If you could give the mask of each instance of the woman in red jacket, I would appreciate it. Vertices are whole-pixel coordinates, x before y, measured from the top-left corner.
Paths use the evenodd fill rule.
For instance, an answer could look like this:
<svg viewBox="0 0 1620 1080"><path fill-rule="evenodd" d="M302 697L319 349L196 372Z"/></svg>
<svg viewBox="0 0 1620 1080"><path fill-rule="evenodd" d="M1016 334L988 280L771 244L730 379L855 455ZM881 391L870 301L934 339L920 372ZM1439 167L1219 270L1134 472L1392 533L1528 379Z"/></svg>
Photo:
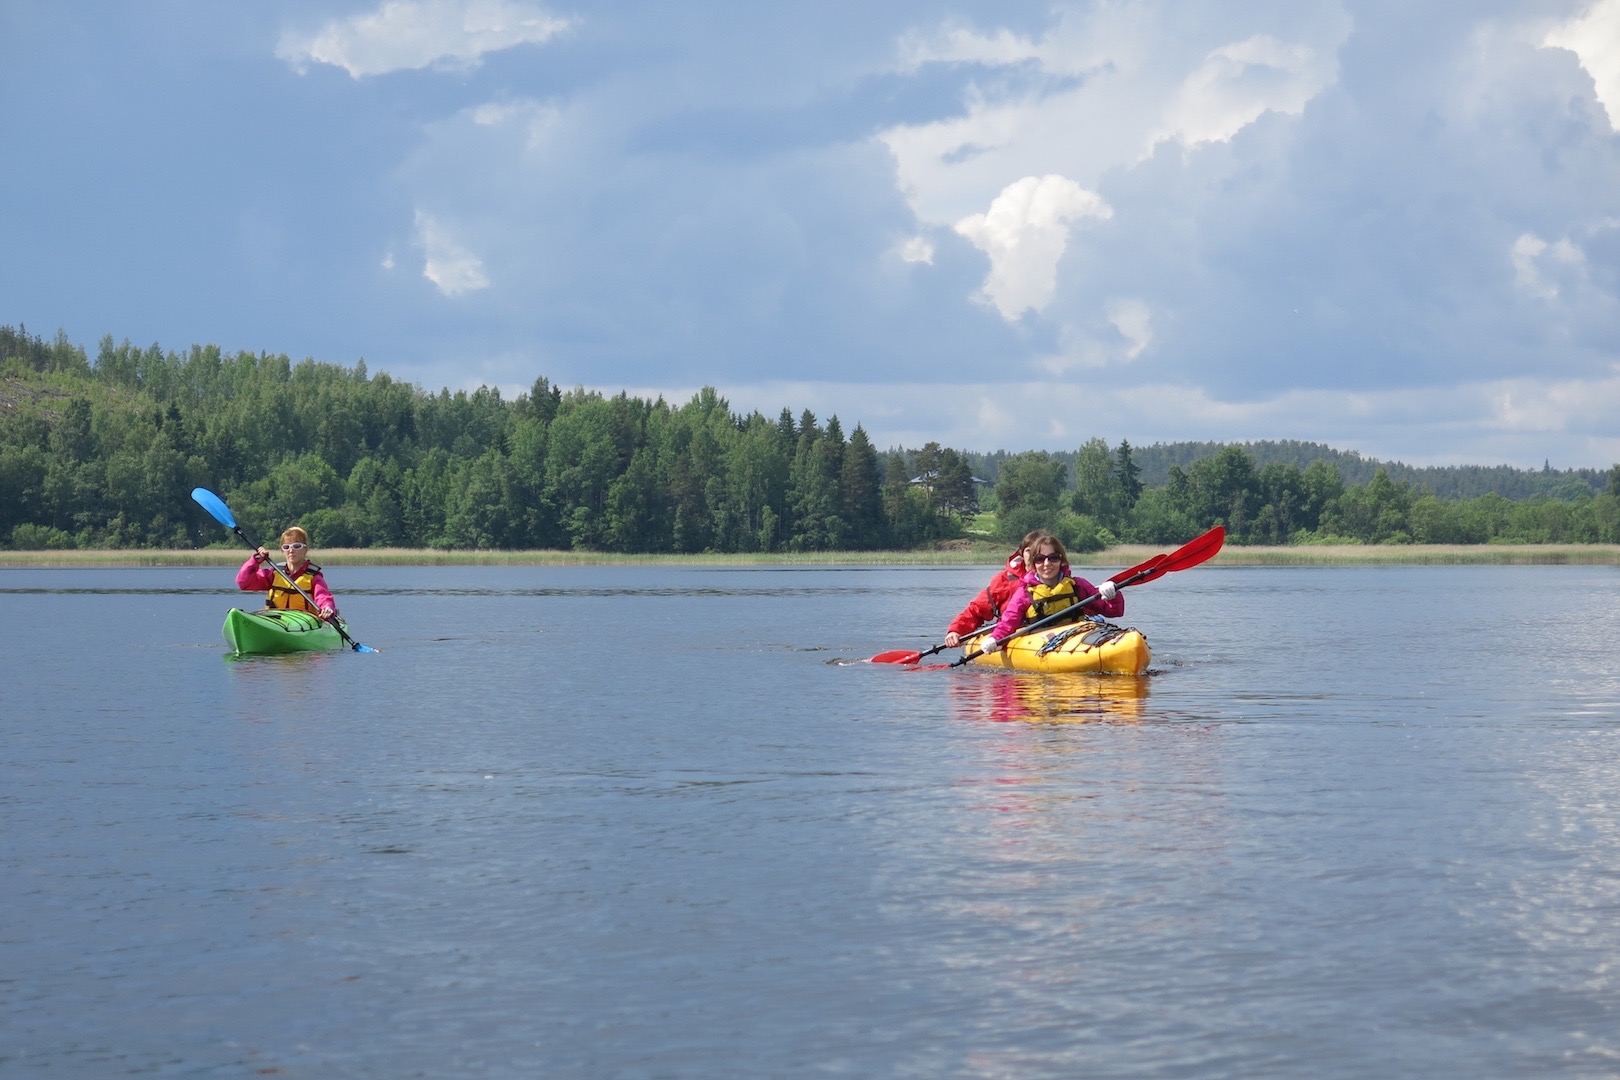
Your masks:
<svg viewBox="0 0 1620 1080"><path fill-rule="evenodd" d="M1021 584L1024 574L1031 568L1027 565L1028 549L1038 538L1046 535L1045 530L1034 530L1027 534L1017 549L1007 559L1002 568L950 624L943 643L948 647L958 647L963 637L985 624L993 622L999 618L1008 601Z"/></svg>

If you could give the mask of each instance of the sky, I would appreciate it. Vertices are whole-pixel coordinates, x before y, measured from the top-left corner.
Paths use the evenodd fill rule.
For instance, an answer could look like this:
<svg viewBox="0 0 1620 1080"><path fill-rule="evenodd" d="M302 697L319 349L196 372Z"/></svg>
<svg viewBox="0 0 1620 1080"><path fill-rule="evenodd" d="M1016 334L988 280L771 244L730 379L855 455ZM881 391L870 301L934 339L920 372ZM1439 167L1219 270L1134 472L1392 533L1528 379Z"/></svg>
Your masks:
<svg viewBox="0 0 1620 1080"><path fill-rule="evenodd" d="M510 398L536 381L682 402L711 385L739 412L794 410L862 425L879 449L935 442L968 451L1074 450L1090 438L1132 443L1298 439L1409 464L1609 468L1620 448L1620 0L1041 0L782 0L265 0L0 0L0 208L0 323L96 349L104 336L181 352L195 343L352 365L436 390L495 386Z"/></svg>

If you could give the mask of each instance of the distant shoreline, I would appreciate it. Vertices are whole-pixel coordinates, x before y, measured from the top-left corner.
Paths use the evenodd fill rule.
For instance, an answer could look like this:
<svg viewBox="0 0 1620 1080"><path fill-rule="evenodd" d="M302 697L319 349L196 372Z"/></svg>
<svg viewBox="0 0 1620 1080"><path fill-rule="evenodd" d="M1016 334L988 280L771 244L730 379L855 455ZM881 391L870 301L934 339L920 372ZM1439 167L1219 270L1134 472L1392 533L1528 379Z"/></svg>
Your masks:
<svg viewBox="0 0 1620 1080"><path fill-rule="evenodd" d="M971 550L892 552L840 552L704 555L636 555L567 551L447 551L431 549L316 549L315 560L330 568L354 566L613 566L636 565L766 567L823 567L994 566L1003 554L1003 547L981 546ZM1248 547L1227 545L1211 563L1226 566L1509 565L1620 565L1620 545L1486 545L1375 545ZM92 550L0 551L0 568L84 568L237 566L245 557L245 549L213 549L183 550ZM1072 557L1076 567L1129 567L1173 546L1128 545Z"/></svg>

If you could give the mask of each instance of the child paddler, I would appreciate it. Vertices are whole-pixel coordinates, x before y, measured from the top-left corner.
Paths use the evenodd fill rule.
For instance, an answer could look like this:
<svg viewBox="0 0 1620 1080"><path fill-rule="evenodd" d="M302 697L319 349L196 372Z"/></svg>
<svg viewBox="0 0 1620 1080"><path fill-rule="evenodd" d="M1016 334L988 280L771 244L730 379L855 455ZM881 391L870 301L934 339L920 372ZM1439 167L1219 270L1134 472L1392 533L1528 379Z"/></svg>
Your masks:
<svg viewBox="0 0 1620 1080"><path fill-rule="evenodd" d="M236 579L239 589L246 591L265 591L268 608L312 611L324 620L330 620L336 613L335 601L325 581L321 567L308 560L308 535L301 527L293 526L284 531L281 538L281 549L285 556L287 575L274 568L268 550L261 545L240 569ZM313 599L316 605L313 609L298 589Z"/></svg>
<svg viewBox="0 0 1620 1080"><path fill-rule="evenodd" d="M978 646L983 653L993 653L1023 622L1046 616L1098 593L1100 599L1084 608L1085 613L1106 618L1116 618L1124 614L1125 604L1114 583L1106 579L1101 586L1094 586L1085 579L1072 576L1063 545L1054 536L1042 535L1029 548L1028 559L1031 567L1008 602L995 627L979 639Z"/></svg>

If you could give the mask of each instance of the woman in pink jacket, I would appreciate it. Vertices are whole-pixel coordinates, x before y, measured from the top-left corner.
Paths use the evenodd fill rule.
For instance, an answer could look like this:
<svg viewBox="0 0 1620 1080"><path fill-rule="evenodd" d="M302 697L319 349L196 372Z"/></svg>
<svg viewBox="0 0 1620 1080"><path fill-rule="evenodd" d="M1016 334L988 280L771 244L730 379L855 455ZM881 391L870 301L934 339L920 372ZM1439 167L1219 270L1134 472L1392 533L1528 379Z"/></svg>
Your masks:
<svg viewBox="0 0 1620 1080"><path fill-rule="evenodd" d="M1101 598L1082 609L1085 614L1114 619L1124 614L1124 601L1113 582L1106 580L1096 588L1088 580L1072 576L1064 547L1057 538L1045 534L1028 547L1030 568L1008 602L995 627L981 638L979 646L983 653L992 653L1027 620L1033 620L1071 606L1095 594Z"/></svg>
<svg viewBox="0 0 1620 1080"><path fill-rule="evenodd" d="M268 551L260 546L238 571L236 582L241 591L265 591L267 608L313 611L324 620L330 620L336 613L335 601L325 581L321 567L308 560L308 536L301 527L292 526L282 534L281 548L286 560L286 574L275 568ZM305 595L314 600L314 607L305 599Z"/></svg>

